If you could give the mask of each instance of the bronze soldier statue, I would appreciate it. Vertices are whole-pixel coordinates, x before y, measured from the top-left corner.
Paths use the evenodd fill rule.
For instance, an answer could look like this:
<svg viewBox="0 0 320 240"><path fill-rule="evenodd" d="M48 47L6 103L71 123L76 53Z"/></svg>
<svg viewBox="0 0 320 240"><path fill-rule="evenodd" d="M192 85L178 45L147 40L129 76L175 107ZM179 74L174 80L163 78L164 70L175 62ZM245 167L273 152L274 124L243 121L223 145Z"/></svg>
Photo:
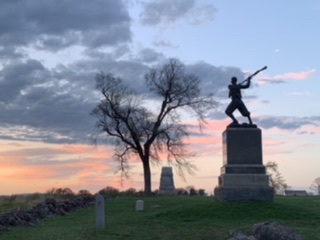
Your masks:
<svg viewBox="0 0 320 240"><path fill-rule="evenodd" d="M242 116L247 117L249 121L250 126L251 125L253 124L251 119L250 114L242 100L241 89L245 89L250 87L251 81L251 77L247 78L246 80L247 84L237 84L237 78L232 76L231 83L228 87L229 89L229 98L231 98L231 101L227 108L226 108L225 112L233 121L232 125L233 124L238 124L238 122L234 116L233 113L237 108L242 115Z"/></svg>
<svg viewBox="0 0 320 240"><path fill-rule="evenodd" d="M229 90L229 98L231 98L231 102L230 103L224 112L234 121L230 124L233 125L238 125L238 120L234 117L233 113L237 108L242 115L242 116L247 117L250 125L253 125L253 123L250 116L250 113L246 107L242 100L241 89L245 89L250 87L251 82L251 78L257 74L261 71L267 69L267 65L261 69L257 71L242 82L238 84L237 82L237 78L232 76L231 80L231 84L228 86ZM243 83L246 82L245 84Z"/></svg>

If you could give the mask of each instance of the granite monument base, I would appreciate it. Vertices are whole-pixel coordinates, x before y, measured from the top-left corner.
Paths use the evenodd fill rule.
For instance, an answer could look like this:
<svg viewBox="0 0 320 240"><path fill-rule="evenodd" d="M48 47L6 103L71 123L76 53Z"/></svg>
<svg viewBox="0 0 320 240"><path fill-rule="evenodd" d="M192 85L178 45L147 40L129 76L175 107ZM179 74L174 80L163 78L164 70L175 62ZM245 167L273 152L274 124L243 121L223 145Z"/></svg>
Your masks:
<svg viewBox="0 0 320 240"><path fill-rule="evenodd" d="M221 187L216 187L214 190L214 195L217 200L221 202L234 202L255 201L272 201L274 197L274 189L271 187L250 187L228 186L230 187L223 186L219 186Z"/></svg>
<svg viewBox="0 0 320 240"><path fill-rule="evenodd" d="M263 201L272 201L274 197L274 189L269 186L269 177L266 173L265 167L262 163L262 143L261 130L258 128L227 128L223 133L223 165L221 168L221 174L218 179L218 185L214 190L214 195L217 200L222 202L229 201L248 201L252 200Z"/></svg>

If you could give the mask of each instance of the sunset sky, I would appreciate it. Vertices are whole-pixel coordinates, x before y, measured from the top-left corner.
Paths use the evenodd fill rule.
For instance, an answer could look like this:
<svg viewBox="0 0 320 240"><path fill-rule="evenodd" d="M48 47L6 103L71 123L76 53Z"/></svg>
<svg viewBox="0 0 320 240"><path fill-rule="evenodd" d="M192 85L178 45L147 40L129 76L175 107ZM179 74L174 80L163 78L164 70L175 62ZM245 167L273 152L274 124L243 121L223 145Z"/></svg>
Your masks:
<svg viewBox="0 0 320 240"><path fill-rule="evenodd" d="M245 102L252 115L252 120L262 129L264 162L275 161L287 183L294 189L307 189L315 178L320 177L320 95L319 57L320 53L320 1L234 0L71 0L58 1L54 0L41 1L33 0L1 0L0 6L0 195L21 193L44 192L53 187L69 187L75 192L85 188L93 193L107 186L113 186L123 190L133 187L140 191L143 187L142 164L138 161L132 160L131 178L120 184L120 175L115 173L118 165L112 158L113 148L100 139L97 146L92 144L95 120L90 113L99 101L99 95L95 88L94 75L101 71L121 77L127 85L142 94L148 94L143 77L150 67L161 66L170 58L177 58L186 65L186 70L200 77L203 93L213 93L220 105L208 114L208 126L200 133L191 135L189 139L191 149L197 151L198 156L190 160L199 168L195 176L187 175L186 183L174 172L175 187L193 186L205 189L208 194L213 192L222 164L222 133L230 121L223 112L229 102L227 96L227 86L232 76L237 76L240 80L266 65L268 69L253 78L253 87L243 92ZM159 189L161 166L152 166L152 190ZM192 117L184 114L183 122L197 125ZM247 120L236 113L240 121Z"/></svg>

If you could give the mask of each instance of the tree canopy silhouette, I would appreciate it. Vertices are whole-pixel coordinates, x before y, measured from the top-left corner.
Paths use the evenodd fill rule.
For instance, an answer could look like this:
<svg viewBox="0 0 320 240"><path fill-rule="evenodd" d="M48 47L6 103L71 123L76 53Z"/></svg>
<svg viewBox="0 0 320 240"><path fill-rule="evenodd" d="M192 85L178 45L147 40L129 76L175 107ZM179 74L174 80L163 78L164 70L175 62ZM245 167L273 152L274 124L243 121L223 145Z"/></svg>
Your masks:
<svg viewBox="0 0 320 240"><path fill-rule="evenodd" d="M312 190L318 195L320 195L320 177L319 177L315 179L314 180L311 185L310 188Z"/></svg>
<svg viewBox="0 0 320 240"><path fill-rule="evenodd" d="M193 156L192 152L188 150L184 138L188 136L188 132L187 125L182 122L180 109L189 111L197 118L200 129L205 123L205 113L217 105L212 95L202 95L200 89L200 80L196 75L186 73L184 65L178 59L170 59L167 63L160 68L152 68L145 74L145 83L159 104L153 104L152 109L145 104L145 99L123 83L122 79L110 73L106 74L101 72L96 75L96 88L102 95L102 99L95 109L91 113L96 119L96 126L99 133L106 133L107 138L112 139L115 147L114 152L114 159L119 162L119 169L125 177L130 169L130 163L129 159L134 156L138 156L142 163L144 175L144 189L145 195L151 195L151 177L150 162L160 163L165 153L167 161L178 170L179 174L183 177L185 171L192 172L195 166L188 161L189 157Z"/></svg>
<svg viewBox="0 0 320 240"><path fill-rule="evenodd" d="M278 163L277 163L273 161L268 161L265 166L269 177L270 184L274 189L276 191L284 191L290 188L290 187L286 182L279 170Z"/></svg>

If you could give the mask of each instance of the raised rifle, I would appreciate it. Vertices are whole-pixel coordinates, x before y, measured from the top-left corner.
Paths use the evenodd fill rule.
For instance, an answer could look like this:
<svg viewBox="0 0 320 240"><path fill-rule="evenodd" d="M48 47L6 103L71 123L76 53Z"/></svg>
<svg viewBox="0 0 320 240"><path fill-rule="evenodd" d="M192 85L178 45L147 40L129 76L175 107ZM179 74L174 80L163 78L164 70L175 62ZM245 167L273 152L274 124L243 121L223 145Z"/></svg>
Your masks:
<svg viewBox="0 0 320 240"><path fill-rule="evenodd" d="M256 75L260 72L267 69L267 66L264 66L264 67L258 70L247 78L240 83L241 84L245 82L250 78L254 77Z"/></svg>

